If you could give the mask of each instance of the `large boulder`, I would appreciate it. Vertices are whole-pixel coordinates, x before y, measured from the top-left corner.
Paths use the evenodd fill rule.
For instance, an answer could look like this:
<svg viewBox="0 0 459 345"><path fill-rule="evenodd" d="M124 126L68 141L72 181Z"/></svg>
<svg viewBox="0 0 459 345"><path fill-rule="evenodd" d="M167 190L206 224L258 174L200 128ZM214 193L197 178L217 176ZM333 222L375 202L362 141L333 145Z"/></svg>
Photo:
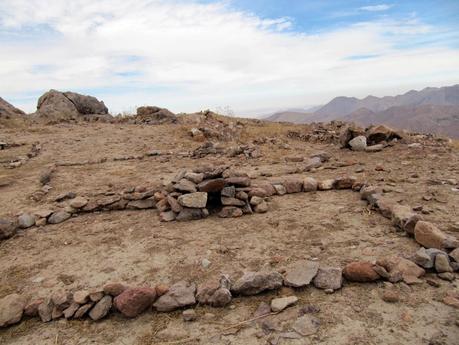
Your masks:
<svg viewBox="0 0 459 345"><path fill-rule="evenodd" d="M85 119L108 119L112 117L108 114L108 110L103 101L99 101L97 98L72 92L62 92L55 90L50 90L39 98L35 115L38 118L42 118L53 121Z"/></svg>
<svg viewBox="0 0 459 345"><path fill-rule="evenodd" d="M364 131L361 127L357 126L354 124L350 124L345 126L341 129L339 136L339 143L341 148L346 148L350 147L349 142L354 138L360 135L363 135Z"/></svg>
<svg viewBox="0 0 459 345"><path fill-rule="evenodd" d="M371 282L380 279L379 274L374 270L373 266L370 262L362 261L355 261L357 262L352 262L346 265L343 271L343 275L347 280L357 282Z"/></svg>
<svg viewBox="0 0 459 345"><path fill-rule="evenodd" d="M146 287L140 288L129 288L125 290L117 296L114 300L114 304L115 308L121 312L125 316L130 318L135 317L150 307L157 297L156 290L152 288Z"/></svg>
<svg viewBox="0 0 459 345"><path fill-rule="evenodd" d="M373 126L367 129L365 135L367 138L367 143L370 145L374 145L380 143L384 141L388 142L393 140L396 139L401 139L402 137L400 134L391 128L387 126L383 125L379 125L377 126Z"/></svg>
<svg viewBox="0 0 459 345"><path fill-rule="evenodd" d="M173 113L167 109L154 106L142 106L137 109L137 114L134 121L137 123L152 124L174 123L177 122L177 116Z"/></svg>

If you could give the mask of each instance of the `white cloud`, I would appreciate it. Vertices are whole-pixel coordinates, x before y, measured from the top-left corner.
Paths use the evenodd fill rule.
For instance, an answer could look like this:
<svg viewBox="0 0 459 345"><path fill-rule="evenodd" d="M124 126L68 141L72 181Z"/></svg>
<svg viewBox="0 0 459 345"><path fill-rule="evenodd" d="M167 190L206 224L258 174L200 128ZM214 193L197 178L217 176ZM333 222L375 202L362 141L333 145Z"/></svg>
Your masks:
<svg viewBox="0 0 459 345"><path fill-rule="evenodd" d="M3 0L0 4L0 32L7 29L12 39L3 39L0 55L0 95L7 99L17 99L52 88L64 90L86 89L103 99L113 112L131 109L137 105L150 104L168 107L174 111L191 111L228 105L240 112L248 109L293 106L321 103L336 95L357 95L402 87L418 87L446 83L459 78L458 51L441 46L402 48L405 44L420 36L435 33L433 28L410 18L405 21L384 20L362 23L312 35L292 32L292 21L288 18L263 19L251 14L233 10L224 4L201 4L179 1L123 0L76 0L68 2L45 0ZM32 111L36 101L30 97L15 104ZM375 58L360 60L351 58L369 55Z"/></svg>
<svg viewBox="0 0 459 345"><path fill-rule="evenodd" d="M366 11L375 12L386 11L394 6L391 4L380 4L378 5L373 5L360 7L361 10Z"/></svg>

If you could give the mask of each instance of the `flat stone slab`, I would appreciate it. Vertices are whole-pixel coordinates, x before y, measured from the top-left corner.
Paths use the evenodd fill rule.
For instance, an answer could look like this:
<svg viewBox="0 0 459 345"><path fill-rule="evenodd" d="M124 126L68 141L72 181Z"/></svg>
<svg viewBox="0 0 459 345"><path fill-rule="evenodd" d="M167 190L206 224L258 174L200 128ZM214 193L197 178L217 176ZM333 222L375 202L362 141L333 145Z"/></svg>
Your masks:
<svg viewBox="0 0 459 345"><path fill-rule="evenodd" d="M273 312L277 312L281 311L290 306L294 304L299 300L296 296L289 296L287 297L276 298L271 301L271 309Z"/></svg>
<svg viewBox="0 0 459 345"><path fill-rule="evenodd" d="M312 261L304 260L297 262L289 268L287 270L284 276L284 283L286 286L297 287L302 287L310 284L312 280L316 275L318 271L319 267L319 263Z"/></svg>

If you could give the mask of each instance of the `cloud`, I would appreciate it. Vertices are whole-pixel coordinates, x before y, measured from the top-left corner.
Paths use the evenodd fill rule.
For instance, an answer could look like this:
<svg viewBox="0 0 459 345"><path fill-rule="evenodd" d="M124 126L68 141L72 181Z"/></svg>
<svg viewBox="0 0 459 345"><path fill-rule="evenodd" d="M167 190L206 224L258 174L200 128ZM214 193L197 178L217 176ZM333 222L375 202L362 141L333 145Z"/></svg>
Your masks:
<svg viewBox="0 0 459 345"><path fill-rule="evenodd" d="M45 0L5 0L0 3L0 81L0 95L29 111L33 111L37 96L51 88L78 91L92 94L103 99L113 113L145 104L164 106L174 111L192 111L229 105L238 112L254 108L282 107L321 103L336 95L344 93L352 95L408 85L412 86L447 82L459 76L457 62L458 50L440 44L424 45L411 44L420 38L438 34L436 29L413 18L398 21L385 19L348 25L334 30L311 34L294 32L295 24L291 18L262 18L250 13L234 10L225 3L204 4L187 1L131 0L76 0L68 2ZM371 59L355 59L371 55Z"/></svg>
<svg viewBox="0 0 459 345"><path fill-rule="evenodd" d="M393 7L393 4L381 4L377 5L373 5L360 7L359 9L364 11L375 12L387 11L389 9Z"/></svg>

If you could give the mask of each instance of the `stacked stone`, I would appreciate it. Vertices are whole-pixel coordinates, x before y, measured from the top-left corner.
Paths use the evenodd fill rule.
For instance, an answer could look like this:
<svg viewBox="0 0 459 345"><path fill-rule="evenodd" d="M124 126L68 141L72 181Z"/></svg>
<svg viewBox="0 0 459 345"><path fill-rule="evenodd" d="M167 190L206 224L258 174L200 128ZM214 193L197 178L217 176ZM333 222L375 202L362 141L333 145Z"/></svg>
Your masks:
<svg viewBox="0 0 459 345"><path fill-rule="evenodd" d="M6 167L11 169L19 167L24 164L29 160L37 156L38 156L41 151L41 145L38 143L34 143L29 151L26 156L21 156L14 160L9 163ZM7 147L5 143L3 144L5 144L4 148L6 148Z"/></svg>
<svg viewBox="0 0 459 345"><path fill-rule="evenodd" d="M269 209L267 200L272 196L303 192L324 191L334 189L360 189L361 185L355 177L347 176L319 181L310 177L289 177L272 181L262 181L253 183L247 174L233 171L225 166L212 169L206 168L199 168L192 171L182 171L164 188L159 186L153 187L138 187L129 189L121 193L106 193L105 195L91 198L79 196L72 192L67 192L55 198L59 208L55 210L47 209L23 213L13 219L0 219L0 241L13 236L20 229L25 229L35 226L43 226L47 224L59 224L81 213L135 209L139 210L157 208L160 213L160 220L167 222L176 220L183 221L202 219L209 215L209 207L220 209L218 215L222 218L240 217L245 214L264 213ZM399 222L406 222L403 217Z"/></svg>
<svg viewBox="0 0 459 345"><path fill-rule="evenodd" d="M224 167L210 168L198 168L192 171L182 171L178 173L168 185L166 185L165 190L155 194L156 206L160 212L160 217L161 221L171 221L175 220L182 221L201 219L209 216L209 208L221 208L219 215L221 217L238 217L245 213L252 213L247 194L244 190L250 186L251 182L250 178L244 174L239 174L239 176L232 176L231 171Z"/></svg>
<svg viewBox="0 0 459 345"><path fill-rule="evenodd" d="M409 262L414 263L426 270L437 272L439 277L446 280L454 280L452 272L459 271L459 240L455 237L447 234L442 231L435 225L429 222L423 220L422 216L417 213L410 207L406 205L400 205L395 201L384 196L380 188L369 186L365 186L360 189L361 199L365 200L385 217L391 220L394 226L399 229L406 232L409 236L413 236L416 242L422 246L416 253ZM413 280L408 277L408 281ZM379 273L385 275L385 272ZM394 266L389 264L388 266Z"/></svg>
<svg viewBox="0 0 459 345"><path fill-rule="evenodd" d="M159 284L154 287L130 287L120 283L108 283L103 288L96 290L65 291L61 290L53 293L50 297L28 300L23 296L13 294L0 299L0 327L5 327L20 322L23 317L39 317L44 323L61 318L70 319L89 318L96 321L106 317L109 313L118 312L128 318L133 318L146 311L153 310L160 312L169 312L198 304L216 307L224 307L231 303L234 296L248 296L260 294L266 291L279 289L283 286L302 289L311 285L328 293L341 289L344 280L362 283L386 280L392 283L403 281L408 284L420 283L419 278L425 274L427 269L434 267L440 274L450 274L453 278L452 267L457 270L459 259L459 248L448 254L438 249L426 250L422 248L416 255L414 262L397 255L386 256L374 262L358 261L348 263L344 268L322 265L318 262L305 260L295 262L283 269L281 273L277 271L246 272L234 281L227 275L223 274L218 279L212 278L199 285L185 281L180 281L170 286ZM297 302L293 297L285 301L277 301L271 305L271 310L276 312L283 309L283 305ZM456 297L453 301L445 301L445 303L457 303Z"/></svg>
<svg viewBox="0 0 459 345"><path fill-rule="evenodd" d="M127 190L121 193L107 193L102 196L90 198L79 196L72 192L65 193L55 198L55 202L58 204L59 208L54 210L48 209L44 209L32 212L27 212L19 214L17 218L11 219L0 219L0 240L6 239L16 234L19 229L26 229L35 226L43 226L47 224L59 224L81 213L120 210L130 209L135 210L155 208L156 201L153 197L156 192L161 189L159 186L150 188L144 187L138 187Z"/></svg>

